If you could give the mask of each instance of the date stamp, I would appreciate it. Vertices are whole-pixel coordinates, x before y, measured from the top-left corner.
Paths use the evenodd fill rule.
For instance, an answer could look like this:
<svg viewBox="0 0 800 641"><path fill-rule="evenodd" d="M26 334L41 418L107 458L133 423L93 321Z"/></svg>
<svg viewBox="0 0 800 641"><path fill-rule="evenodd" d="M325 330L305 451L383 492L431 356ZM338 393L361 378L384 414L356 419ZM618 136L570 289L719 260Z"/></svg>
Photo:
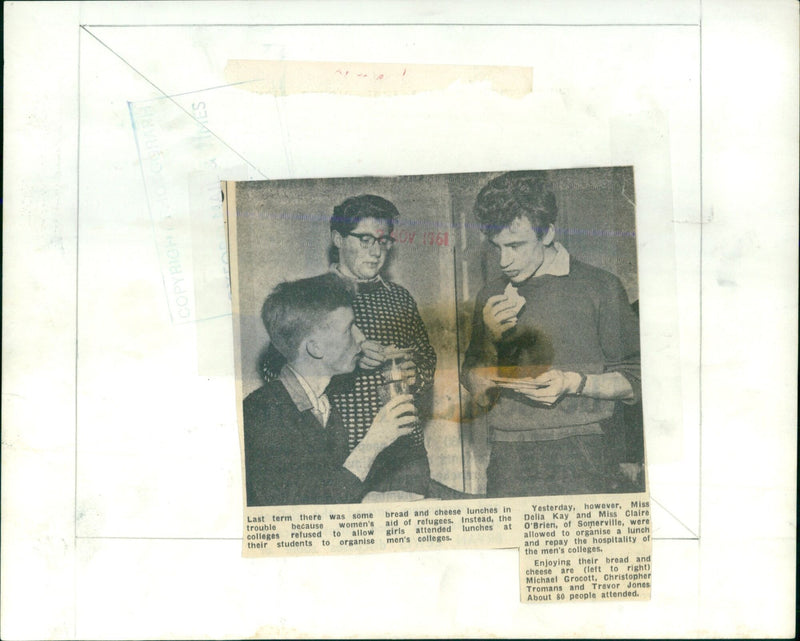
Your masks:
<svg viewBox="0 0 800 641"><path fill-rule="evenodd" d="M417 231L401 230L395 229L388 236L395 242L393 243L411 245L416 244L420 245L446 247L450 246L450 236L449 231Z"/></svg>

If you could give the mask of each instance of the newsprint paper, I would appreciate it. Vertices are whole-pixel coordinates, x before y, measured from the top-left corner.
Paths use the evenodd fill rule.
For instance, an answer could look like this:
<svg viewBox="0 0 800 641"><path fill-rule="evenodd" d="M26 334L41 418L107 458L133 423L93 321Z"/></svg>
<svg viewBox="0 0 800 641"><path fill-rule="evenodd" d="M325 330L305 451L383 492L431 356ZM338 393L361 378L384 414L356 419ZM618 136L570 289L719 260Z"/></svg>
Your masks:
<svg viewBox="0 0 800 641"><path fill-rule="evenodd" d="M365 177L222 183L228 229L237 373L237 398L244 481L244 557L364 553L462 548L518 548L520 597L524 603L649 599L651 578L651 528L642 422L634 166L391 177Z"/></svg>

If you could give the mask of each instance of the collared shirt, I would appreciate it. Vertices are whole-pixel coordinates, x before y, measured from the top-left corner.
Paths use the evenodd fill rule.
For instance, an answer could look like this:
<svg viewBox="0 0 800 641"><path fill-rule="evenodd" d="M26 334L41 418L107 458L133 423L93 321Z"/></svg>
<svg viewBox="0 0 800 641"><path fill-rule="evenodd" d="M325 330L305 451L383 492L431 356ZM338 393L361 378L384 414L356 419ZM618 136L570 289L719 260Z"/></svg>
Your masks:
<svg viewBox="0 0 800 641"><path fill-rule="evenodd" d="M339 263L335 263L331 265L330 270L348 283L352 283L357 293L358 289L358 285L366 283L380 283L384 288L389 289L389 287L380 274L378 274L374 277L370 279L359 279L347 274L342 271Z"/></svg>
<svg viewBox="0 0 800 641"><path fill-rule="evenodd" d="M327 396L323 394L317 397L304 377L298 373L287 364L282 369L279 375L279 379L283 384L292 400L300 412L310 410L324 428L326 427L330 411L330 406ZM356 477L359 481L363 482L370 470L372 463L368 450L356 448L342 464L342 467Z"/></svg>
<svg viewBox="0 0 800 641"><path fill-rule="evenodd" d="M558 276L564 276L569 275L570 261L570 256L568 251L560 242L554 242L553 247L556 251L556 253L549 262L543 264L533 276L536 277L547 275Z"/></svg>
<svg viewBox="0 0 800 641"><path fill-rule="evenodd" d="M324 428L327 424L330 413L330 404L326 394L317 396L306 379L290 366L286 364L281 371L279 377L293 401L299 411L311 410L314 415Z"/></svg>

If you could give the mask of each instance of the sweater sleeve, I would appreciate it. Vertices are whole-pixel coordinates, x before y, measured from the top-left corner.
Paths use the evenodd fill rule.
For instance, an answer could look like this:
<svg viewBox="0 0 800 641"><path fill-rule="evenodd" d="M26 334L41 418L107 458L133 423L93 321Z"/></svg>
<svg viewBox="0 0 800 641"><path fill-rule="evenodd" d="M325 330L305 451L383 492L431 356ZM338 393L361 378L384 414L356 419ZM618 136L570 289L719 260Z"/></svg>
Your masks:
<svg viewBox="0 0 800 641"><path fill-rule="evenodd" d="M279 404L244 402L244 429L247 502L248 506L263 505L290 505L343 503L358 502L362 494L362 482L338 461L324 456L324 449L303 441L299 436L298 422L304 420L303 414Z"/></svg>
<svg viewBox="0 0 800 641"><path fill-rule="evenodd" d="M476 299L471 328L469 344L466 351L462 369L462 375L475 368L497 366L497 348L488 335L483 319L483 310L488 296L482 291Z"/></svg>
<svg viewBox="0 0 800 641"><path fill-rule="evenodd" d="M605 372L619 372L631 383L635 396L635 403L641 399L641 373L639 321L628 301L627 295L619 279L610 275L598 311L598 334L605 361Z"/></svg>
<svg viewBox="0 0 800 641"><path fill-rule="evenodd" d="M428 389L432 386L437 362L437 356L430 342L428 334L419 312L415 301L411 297L411 333L418 379L417 388L418 393Z"/></svg>

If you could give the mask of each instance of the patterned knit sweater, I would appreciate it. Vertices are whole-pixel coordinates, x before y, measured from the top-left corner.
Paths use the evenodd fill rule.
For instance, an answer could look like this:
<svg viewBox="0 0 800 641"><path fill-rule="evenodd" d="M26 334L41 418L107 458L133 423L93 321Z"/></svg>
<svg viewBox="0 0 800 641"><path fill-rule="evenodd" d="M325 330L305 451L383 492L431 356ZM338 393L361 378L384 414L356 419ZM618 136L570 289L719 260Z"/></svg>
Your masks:
<svg viewBox="0 0 800 641"><path fill-rule="evenodd" d="M386 345L413 349L417 373L415 399L432 387L437 358L413 297L403 286L378 278L369 282L354 281L343 278L354 293L353 307L356 324L367 339ZM349 449L353 449L363 438L381 407L378 391L383 378L378 370L365 370L357 367L353 373L334 377L327 391L330 401L339 411L347 429ZM281 358L272 349L261 366L265 380L273 380L280 372ZM424 422L420 422L412 433L397 440L411 446L422 446L424 442L423 428Z"/></svg>

